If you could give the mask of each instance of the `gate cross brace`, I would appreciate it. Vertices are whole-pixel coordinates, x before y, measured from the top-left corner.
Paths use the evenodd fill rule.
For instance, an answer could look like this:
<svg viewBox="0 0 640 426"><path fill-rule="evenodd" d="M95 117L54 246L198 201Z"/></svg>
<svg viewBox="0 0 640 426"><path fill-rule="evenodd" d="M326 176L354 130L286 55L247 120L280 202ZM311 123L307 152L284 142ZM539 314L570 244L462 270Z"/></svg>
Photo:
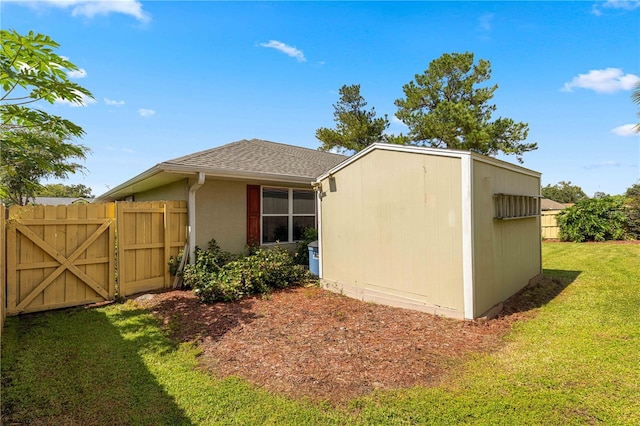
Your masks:
<svg viewBox="0 0 640 426"><path fill-rule="evenodd" d="M67 258L66 258L55 249L26 226L17 221L16 225L16 229L60 263L60 266L41 283L24 299L16 306L16 311L24 310L32 300L52 283L60 275L67 269L74 274L105 299L109 299L109 294L98 282L79 269L73 262L110 226L112 220L108 219L88 238Z"/></svg>

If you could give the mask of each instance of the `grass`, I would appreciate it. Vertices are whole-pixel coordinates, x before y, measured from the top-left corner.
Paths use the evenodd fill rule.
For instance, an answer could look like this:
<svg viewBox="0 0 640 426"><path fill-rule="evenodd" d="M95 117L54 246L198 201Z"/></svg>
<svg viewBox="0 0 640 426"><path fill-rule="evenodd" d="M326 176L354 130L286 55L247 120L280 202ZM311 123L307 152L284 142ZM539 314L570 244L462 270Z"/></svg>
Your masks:
<svg viewBox="0 0 640 426"><path fill-rule="evenodd" d="M445 382L438 387L379 392L338 409L270 394L236 378L214 379L197 368L198 347L188 344L176 345L166 338L154 317L132 304L120 304L94 309L78 309L8 318L3 332L2 351L2 423L58 425L71 424L192 425L223 424L629 424L640 424L640 249L640 245L545 243L543 249L545 273L570 284L555 298L540 308L535 319L519 324L508 336L504 346L489 354L479 355L451 373Z"/></svg>

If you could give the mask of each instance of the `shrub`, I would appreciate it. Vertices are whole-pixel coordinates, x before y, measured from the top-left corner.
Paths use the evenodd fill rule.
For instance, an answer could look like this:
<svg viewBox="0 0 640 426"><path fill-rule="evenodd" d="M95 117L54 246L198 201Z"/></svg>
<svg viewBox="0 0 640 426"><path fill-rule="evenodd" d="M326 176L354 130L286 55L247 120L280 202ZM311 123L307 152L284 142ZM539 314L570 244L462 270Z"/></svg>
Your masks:
<svg viewBox="0 0 640 426"><path fill-rule="evenodd" d="M299 265L308 266L309 264L309 256L308 245L312 242L318 240L318 233L317 229L313 228L306 228L303 233L303 239L297 243L296 250L295 259L295 263Z"/></svg>
<svg viewBox="0 0 640 426"><path fill-rule="evenodd" d="M195 262L192 266L191 264L185 265L183 273L183 285L194 289L203 286L213 278L224 265L238 258L230 253L222 250L214 239L209 242L206 251L196 247L195 254Z"/></svg>
<svg viewBox="0 0 640 426"><path fill-rule="evenodd" d="M246 295L267 293L274 289L280 289L312 279L309 273L304 267L295 264L294 259L286 250L277 247L270 250L259 248L251 255L226 262L222 265L216 261L216 256L209 251L200 251L195 265L185 268L184 279L194 290L195 294L201 302L210 303L218 301L235 301ZM229 259L228 252L222 259Z"/></svg>
<svg viewBox="0 0 640 426"><path fill-rule="evenodd" d="M572 241L576 242L593 241L621 240L628 237L628 220L624 204L624 196L605 196L601 198L586 199L582 200L558 214L557 219L560 230L560 238L564 241Z"/></svg>

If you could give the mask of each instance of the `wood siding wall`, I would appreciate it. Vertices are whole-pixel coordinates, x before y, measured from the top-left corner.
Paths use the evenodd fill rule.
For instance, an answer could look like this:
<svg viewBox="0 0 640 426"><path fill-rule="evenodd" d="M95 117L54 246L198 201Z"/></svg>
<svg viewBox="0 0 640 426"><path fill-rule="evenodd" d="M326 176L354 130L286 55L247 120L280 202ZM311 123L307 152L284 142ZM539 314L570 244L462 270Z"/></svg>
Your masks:
<svg viewBox="0 0 640 426"><path fill-rule="evenodd" d="M374 150L322 181L321 224L322 275L324 286L363 300L368 300L461 318L463 310L462 251L461 161L455 158L380 150Z"/></svg>
<svg viewBox="0 0 640 426"><path fill-rule="evenodd" d="M2 262L2 309L9 315L87 304L113 299L117 290L122 297L139 292L159 290L170 287L171 279L168 270L168 260L183 248L187 238L187 201L156 202L148 203L113 203L59 206L12 206L9 210L9 219L6 225L2 222L5 217L1 208L0 228L2 237L0 255ZM116 258L116 238L118 242L118 255ZM116 289L116 268L119 276ZM6 232L6 252L4 242Z"/></svg>
<svg viewBox="0 0 640 426"><path fill-rule="evenodd" d="M539 196L540 186L540 177L534 175L505 168L478 160L473 160L473 218L474 246L473 250L474 296L474 312L476 316L481 315L498 303L503 301L528 284L530 279L541 273L541 251L540 220L538 216L509 220L495 220L494 195L499 193L535 197Z"/></svg>

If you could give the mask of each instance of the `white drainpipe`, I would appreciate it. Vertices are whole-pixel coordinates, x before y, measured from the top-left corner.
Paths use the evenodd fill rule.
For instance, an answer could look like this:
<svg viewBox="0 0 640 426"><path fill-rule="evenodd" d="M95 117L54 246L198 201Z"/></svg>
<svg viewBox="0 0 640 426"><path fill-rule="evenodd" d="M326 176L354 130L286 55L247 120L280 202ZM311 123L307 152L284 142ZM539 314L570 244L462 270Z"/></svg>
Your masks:
<svg viewBox="0 0 640 426"><path fill-rule="evenodd" d="M204 172L198 172L198 179L196 183L190 187L188 195L188 204L189 226L189 233L188 237L189 245L189 258L190 264L194 264L195 260L196 220L196 205L195 192L205 183L205 176Z"/></svg>

